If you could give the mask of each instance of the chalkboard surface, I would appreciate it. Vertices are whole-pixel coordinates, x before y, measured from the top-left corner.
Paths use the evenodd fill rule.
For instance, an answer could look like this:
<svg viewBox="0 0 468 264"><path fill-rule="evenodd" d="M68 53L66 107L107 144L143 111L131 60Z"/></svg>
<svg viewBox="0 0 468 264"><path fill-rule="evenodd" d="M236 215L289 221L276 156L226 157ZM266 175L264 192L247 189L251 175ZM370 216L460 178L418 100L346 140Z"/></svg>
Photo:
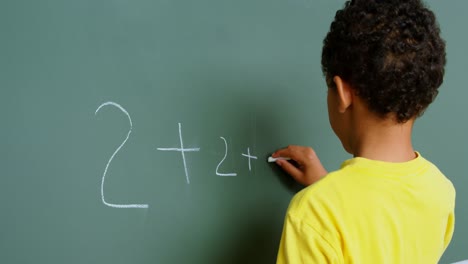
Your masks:
<svg viewBox="0 0 468 264"><path fill-rule="evenodd" d="M274 166L264 161L271 152L289 143L314 146L328 170L335 170L343 160L349 158L329 127L326 109L326 88L320 69L321 45L335 11L343 5L343 1L317 0L136 0L26 1L0 1L0 109L2 125L0 131L1 164L0 191L0 263L274 263L281 233L284 214L290 199L300 188ZM468 1L433 1L428 2L438 16L449 52L446 79L436 101L415 127L414 146L427 158L435 162L453 182L457 190L456 230L452 243L440 263L448 263L468 258L468 179L465 165L468 161L468 126L464 107L468 91L464 86L468 58L466 30Z"/></svg>

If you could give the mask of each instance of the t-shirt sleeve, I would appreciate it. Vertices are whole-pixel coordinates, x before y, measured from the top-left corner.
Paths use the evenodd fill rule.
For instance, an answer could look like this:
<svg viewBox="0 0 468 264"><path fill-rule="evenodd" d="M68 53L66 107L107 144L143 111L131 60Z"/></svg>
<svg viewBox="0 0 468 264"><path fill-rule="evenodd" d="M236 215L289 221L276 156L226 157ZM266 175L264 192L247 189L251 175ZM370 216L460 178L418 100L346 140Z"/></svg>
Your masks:
<svg viewBox="0 0 468 264"><path fill-rule="evenodd" d="M316 263L321 263L325 264L330 263L343 263L339 259L333 246L327 241L312 227L300 220L288 214L286 217L283 229L283 232L278 253L277 264Z"/></svg>

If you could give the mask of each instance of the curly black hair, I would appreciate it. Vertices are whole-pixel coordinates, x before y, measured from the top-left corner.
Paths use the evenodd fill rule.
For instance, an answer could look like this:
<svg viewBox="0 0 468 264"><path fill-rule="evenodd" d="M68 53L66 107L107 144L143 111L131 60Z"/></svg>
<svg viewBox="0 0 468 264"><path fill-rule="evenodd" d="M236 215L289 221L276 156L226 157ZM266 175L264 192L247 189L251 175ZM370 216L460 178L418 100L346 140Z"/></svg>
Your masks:
<svg viewBox="0 0 468 264"><path fill-rule="evenodd" d="M415 117L419 117L438 94L438 88L442 84L446 60L445 43L440 36L440 29L433 12L426 7L420 0L352 0L346 2L343 9L337 11L328 33L323 42L322 59L322 70L329 87L334 87L332 80L334 76L339 76L350 84L358 96L367 102L369 109L383 118L394 112L397 123L403 123Z"/></svg>

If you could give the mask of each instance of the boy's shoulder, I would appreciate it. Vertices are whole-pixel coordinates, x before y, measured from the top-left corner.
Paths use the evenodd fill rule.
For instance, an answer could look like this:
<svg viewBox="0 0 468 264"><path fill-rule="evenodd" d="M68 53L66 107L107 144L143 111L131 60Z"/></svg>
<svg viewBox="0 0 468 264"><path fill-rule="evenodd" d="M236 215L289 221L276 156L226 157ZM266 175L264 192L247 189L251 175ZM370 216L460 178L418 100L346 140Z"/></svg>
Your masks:
<svg viewBox="0 0 468 264"><path fill-rule="evenodd" d="M316 218L318 212L339 215L346 211L357 210L365 204L370 206L374 205L379 206L387 197L406 192L408 188L427 194L427 197L437 197L443 199L447 205L454 203L455 195L455 189L451 181L431 162L427 160L418 153L418 157L411 161L403 163L392 163L370 160L362 158L354 158L344 161L340 169L329 173L320 180L297 193L292 200L288 212L302 218Z"/></svg>

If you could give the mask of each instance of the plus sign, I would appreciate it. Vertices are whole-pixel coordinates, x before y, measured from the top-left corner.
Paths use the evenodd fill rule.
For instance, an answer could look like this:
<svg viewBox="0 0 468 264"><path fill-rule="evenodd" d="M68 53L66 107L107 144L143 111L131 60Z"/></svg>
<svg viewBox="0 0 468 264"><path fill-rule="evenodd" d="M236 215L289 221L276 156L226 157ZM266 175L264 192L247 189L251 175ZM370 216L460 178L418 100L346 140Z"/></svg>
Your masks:
<svg viewBox="0 0 468 264"><path fill-rule="evenodd" d="M184 148L183 143L181 128L181 123L178 123L179 130L180 148L157 148L158 150L163 151L177 151L181 152L183 163L185 171L186 178L187 184L190 184L190 181L187 168L185 156L185 152L191 152L200 151L200 148Z"/></svg>
<svg viewBox="0 0 468 264"><path fill-rule="evenodd" d="M251 171L251 159L257 159L257 157L250 154L250 150L251 149L247 148L247 154L242 153L242 157L243 156L248 158L249 171Z"/></svg>

